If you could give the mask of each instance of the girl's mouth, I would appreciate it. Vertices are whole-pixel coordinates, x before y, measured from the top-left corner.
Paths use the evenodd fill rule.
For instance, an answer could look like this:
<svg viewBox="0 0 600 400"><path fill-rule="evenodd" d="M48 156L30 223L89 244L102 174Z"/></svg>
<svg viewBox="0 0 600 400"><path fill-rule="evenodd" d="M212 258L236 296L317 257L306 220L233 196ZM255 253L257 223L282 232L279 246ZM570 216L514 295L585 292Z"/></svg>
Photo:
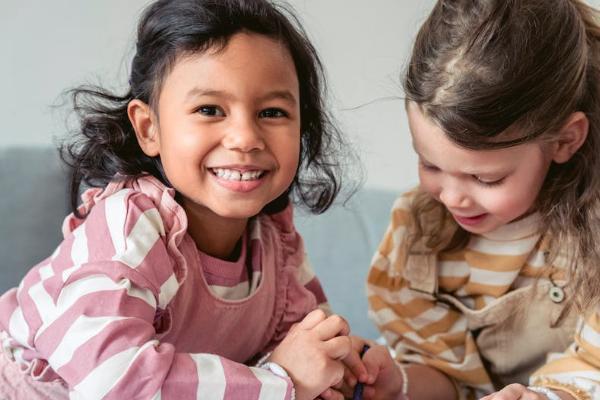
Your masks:
<svg viewBox="0 0 600 400"><path fill-rule="evenodd" d="M483 221L488 214L484 213L479 215L468 217L464 217L458 216L453 214L453 216L458 223L462 225L471 226L476 225Z"/></svg>
<svg viewBox="0 0 600 400"><path fill-rule="evenodd" d="M225 168L209 168L209 170L215 178L218 185L230 191L240 193L248 193L262 186L269 171L255 168L249 169Z"/></svg>
<svg viewBox="0 0 600 400"><path fill-rule="evenodd" d="M247 170L243 171L235 169L219 168L210 168L211 172L216 176L221 179L228 181L252 181L260 179L267 171L261 170Z"/></svg>

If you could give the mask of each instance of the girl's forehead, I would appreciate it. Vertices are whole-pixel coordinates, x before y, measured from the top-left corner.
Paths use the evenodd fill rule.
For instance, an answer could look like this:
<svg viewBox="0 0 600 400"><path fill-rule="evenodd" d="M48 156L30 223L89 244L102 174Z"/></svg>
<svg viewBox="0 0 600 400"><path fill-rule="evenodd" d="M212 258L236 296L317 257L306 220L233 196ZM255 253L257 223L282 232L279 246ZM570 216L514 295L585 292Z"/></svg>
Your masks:
<svg viewBox="0 0 600 400"><path fill-rule="evenodd" d="M231 37L226 46L216 51L206 51L187 54L179 59L173 66L169 74L165 78L160 96L162 97L169 92L175 92L189 98L200 94L225 92L231 95L241 94L245 91L251 91L256 94L260 92L289 92L289 96L298 99L299 84L294 63L290 53L282 43L264 35L241 33Z"/></svg>
<svg viewBox="0 0 600 400"><path fill-rule="evenodd" d="M499 170L513 169L525 164L533 157L539 155L541 147L537 142L530 142L506 148L487 150L476 150L463 147L453 142L440 127L424 115L418 107L409 105L407 109L411 136L414 149L422 161L432 164L443 170L473 174L493 173Z"/></svg>

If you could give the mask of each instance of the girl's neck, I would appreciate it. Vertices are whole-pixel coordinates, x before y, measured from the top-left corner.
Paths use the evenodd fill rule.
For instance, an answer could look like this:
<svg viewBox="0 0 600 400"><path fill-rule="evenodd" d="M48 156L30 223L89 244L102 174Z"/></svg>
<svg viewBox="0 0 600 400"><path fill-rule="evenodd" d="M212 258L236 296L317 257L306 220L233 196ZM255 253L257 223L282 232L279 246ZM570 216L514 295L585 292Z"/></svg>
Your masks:
<svg viewBox="0 0 600 400"><path fill-rule="evenodd" d="M210 210L184 201L182 205L186 212L188 220L188 232L194 241L199 250L211 256L225 260L230 260L234 259L239 251L237 246L247 226L248 219L242 219L224 218L211 212Z"/></svg>

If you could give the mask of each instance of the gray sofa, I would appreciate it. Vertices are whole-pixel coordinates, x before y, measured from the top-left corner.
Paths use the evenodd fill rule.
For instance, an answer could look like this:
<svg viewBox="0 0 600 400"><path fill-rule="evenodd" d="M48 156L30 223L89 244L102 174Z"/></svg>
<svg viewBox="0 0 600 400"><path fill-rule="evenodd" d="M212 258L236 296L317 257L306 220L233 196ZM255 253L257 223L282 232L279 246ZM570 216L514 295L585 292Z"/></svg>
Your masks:
<svg viewBox="0 0 600 400"><path fill-rule="evenodd" d="M42 147L0 148L0 185L2 192L0 199L0 293L17 284L28 268L47 257L61 240L60 226L64 216L69 212L68 205L66 172L59 161L56 149ZM298 212L296 216L297 226L304 238L309 256L334 310L348 318L354 333L371 338L378 337L377 332L367 317L367 303L364 283L371 258L388 223L389 212L395 193L375 190L361 190L345 206L337 205L319 217Z"/></svg>

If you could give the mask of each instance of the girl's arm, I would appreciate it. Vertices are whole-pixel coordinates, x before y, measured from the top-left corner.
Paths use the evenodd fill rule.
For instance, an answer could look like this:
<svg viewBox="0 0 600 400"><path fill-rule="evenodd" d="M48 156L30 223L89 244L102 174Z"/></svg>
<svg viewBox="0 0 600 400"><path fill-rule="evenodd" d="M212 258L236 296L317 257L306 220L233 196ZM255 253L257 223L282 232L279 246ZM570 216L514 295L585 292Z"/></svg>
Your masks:
<svg viewBox="0 0 600 400"><path fill-rule="evenodd" d="M292 395L292 381L261 368L251 368L216 355L177 353L173 345L155 340L156 334L153 324L157 309L165 308L177 289L172 258L168 253L163 223L156 207L149 198L122 191L95 205L83 224L76 228L49 259L30 271L18 289L4 295L0 301L0 329L6 330L10 337L3 340L3 344L16 361L31 368L29 372L39 378L62 378L68 385L74 398L135 399L155 399L209 398L219 393L226 399L238 399L240 393L261 393L267 399L290 399Z"/></svg>
<svg viewBox="0 0 600 400"><path fill-rule="evenodd" d="M390 224L373 259L367 282L367 292L369 300L369 316L378 327L390 348L394 349L398 361L426 366L430 369L442 371L457 382L462 395L478 395L491 392L493 388L477 349L474 338L467 328L466 318L460 311L438 301L431 295L412 289L409 282L403 275L406 258L406 243L409 233L411 193L399 198L394 205ZM420 390L421 381L418 377L412 384L414 390ZM430 390L427 380L423 380L425 386L422 390ZM436 379L434 373L431 378Z"/></svg>

